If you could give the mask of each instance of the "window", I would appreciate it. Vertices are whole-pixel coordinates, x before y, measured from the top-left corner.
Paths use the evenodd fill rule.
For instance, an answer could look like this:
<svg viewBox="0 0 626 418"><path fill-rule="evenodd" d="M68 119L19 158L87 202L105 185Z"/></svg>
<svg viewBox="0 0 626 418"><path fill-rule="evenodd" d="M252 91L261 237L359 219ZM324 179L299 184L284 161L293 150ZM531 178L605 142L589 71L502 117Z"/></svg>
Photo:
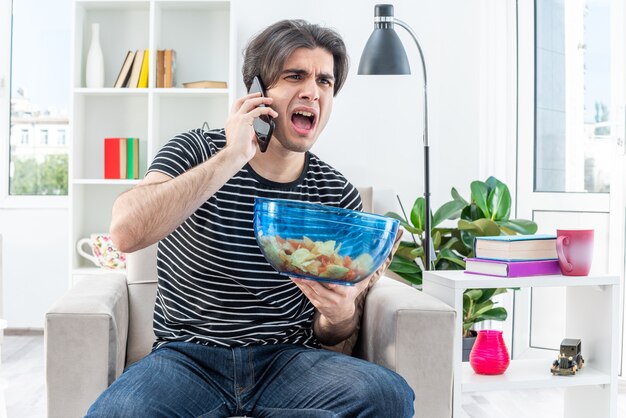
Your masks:
<svg viewBox="0 0 626 418"><path fill-rule="evenodd" d="M57 140L58 146L50 146L50 130L64 130L69 125L70 59L71 0L63 0L52 2L40 0L12 0L11 55L0 59L10 58L10 146L8 172L0 176L1 181L6 182L8 177L8 195L16 196L67 195L68 149L64 135ZM1 151L2 159L7 153Z"/></svg>
<svg viewBox="0 0 626 418"><path fill-rule="evenodd" d="M578 2L559 0L535 0L536 20L536 73L535 192L608 192L611 173L612 149L613 145L610 138L612 116L610 110L611 101L610 52L610 0L585 0Z"/></svg>
<svg viewBox="0 0 626 418"><path fill-rule="evenodd" d="M66 145L66 131L63 129L61 129L57 131L57 145Z"/></svg>
<svg viewBox="0 0 626 418"><path fill-rule="evenodd" d="M20 145L28 145L29 143L29 132L27 129L23 129L22 128L21 133Z"/></svg>

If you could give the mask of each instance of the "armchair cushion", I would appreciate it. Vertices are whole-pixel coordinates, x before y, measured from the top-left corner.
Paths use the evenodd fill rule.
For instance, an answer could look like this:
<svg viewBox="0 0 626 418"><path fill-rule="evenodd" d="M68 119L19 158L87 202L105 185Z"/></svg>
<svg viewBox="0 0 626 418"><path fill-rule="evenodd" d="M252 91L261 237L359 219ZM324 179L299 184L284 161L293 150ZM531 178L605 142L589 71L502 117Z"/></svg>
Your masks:
<svg viewBox="0 0 626 418"><path fill-rule="evenodd" d="M46 313L45 326L45 336L47 389L49 417L63 417L82 416L93 401L105 389L121 374L125 364L125 355L128 325L128 299L125 275L112 273L105 275L77 277L78 281L71 290Z"/></svg>

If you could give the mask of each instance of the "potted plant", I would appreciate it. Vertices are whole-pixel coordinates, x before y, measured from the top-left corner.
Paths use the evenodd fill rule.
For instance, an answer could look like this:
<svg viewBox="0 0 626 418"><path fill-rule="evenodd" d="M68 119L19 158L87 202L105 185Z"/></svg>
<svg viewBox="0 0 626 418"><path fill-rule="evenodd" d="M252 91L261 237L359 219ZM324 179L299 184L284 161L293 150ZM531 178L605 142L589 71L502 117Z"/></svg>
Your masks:
<svg viewBox="0 0 626 418"><path fill-rule="evenodd" d="M431 234L435 256L433 263L435 270L465 270L465 258L474 257L474 237L479 236L491 236L521 234L534 234L537 230L537 225L532 221L521 219L510 219L511 197L508 187L503 183L494 177L490 177L485 181L474 181L470 183L471 197L468 202L459 194L455 188L451 189L452 200L442 205L431 217ZM402 241L394 256L389 269L411 283L417 285L422 285L422 267L425 263L423 245L425 237L424 224L425 217L424 198L419 197L414 204L409 218L390 211L385 215L399 220L403 228L413 236L413 241ZM506 291L506 289L469 289L464 292L463 321L463 329L464 337L469 337L474 324L486 320L505 320L508 314L503 307L494 307L493 297ZM443 225L444 221L456 220L456 225Z"/></svg>

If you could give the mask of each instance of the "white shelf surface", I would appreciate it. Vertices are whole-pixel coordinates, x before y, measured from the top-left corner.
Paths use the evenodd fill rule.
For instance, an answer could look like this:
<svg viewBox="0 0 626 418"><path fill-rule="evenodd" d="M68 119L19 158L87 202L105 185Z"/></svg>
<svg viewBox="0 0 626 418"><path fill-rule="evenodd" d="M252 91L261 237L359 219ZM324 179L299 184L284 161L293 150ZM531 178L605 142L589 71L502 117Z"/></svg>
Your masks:
<svg viewBox="0 0 626 418"><path fill-rule="evenodd" d="M126 269L110 269L95 267L80 267L72 269L72 275L78 276L83 275L109 275L113 274L126 275Z"/></svg>
<svg viewBox="0 0 626 418"><path fill-rule="evenodd" d="M479 288L505 288L518 287L522 288L533 287L556 287L579 286L592 286L615 285L619 284L619 277L608 275L578 276L572 276L554 275L502 278L498 277L468 274L461 270L455 271L445 271L427 272L431 281L445 287L458 289Z"/></svg>
<svg viewBox="0 0 626 418"><path fill-rule="evenodd" d="M463 362L462 369L461 389L462 393L481 391L509 390L547 388L561 388L579 386L602 385L611 384L611 376L586 365L573 376L553 376L550 370L551 362L544 359L534 360L513 360L504 374L500 375L479 375L475 373L468 362Z"/></svg>
<svg viewBox="0 0 626 418"><path fill-rule="evenodd" d="M151 89L147 88L115 88L111 87L97 88L87 88L81 87L79 88L74 88L74 93L78 95L87 96L124 96L147 95Z"/></svg>
<svg viewBox="0 0 626 418"><path fill-rule="evenodd" d="M148 93L152 93L160 95L226 95L230 91L226 88L114 88L110 87L100 88L81 88L74 88L74 93L78 95L87 96L126 96L147 95Z"/></svg>
<svg viewBox="0 0 626 418"><path fill-rule="evenodd" d="M228 94L228 88L152 88L148 89L158 95L224 95Z"/></svg>

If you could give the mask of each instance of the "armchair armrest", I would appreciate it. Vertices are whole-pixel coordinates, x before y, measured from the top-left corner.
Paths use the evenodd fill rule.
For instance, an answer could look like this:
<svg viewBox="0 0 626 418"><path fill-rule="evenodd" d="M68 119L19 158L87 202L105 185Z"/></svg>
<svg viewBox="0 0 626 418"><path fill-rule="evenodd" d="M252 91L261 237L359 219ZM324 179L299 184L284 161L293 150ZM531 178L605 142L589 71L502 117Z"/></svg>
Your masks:
<svg viewBox="0 0 626 418"><path fill-rule="evenodd" d="M106 275L86 276L79 281L55 303L46 314L45 325L46 385L48 401L48 417L82 417L99 394L105 390L121 373L124 367L128 325L128 298L125 274L112 273Z"/></svg>
<svg viewBox="0 0 626 418"><path fill-rule="evenodd" d="M403 376L415 393L415 417L452 417L453 350L456 313L451 307L439 300L418 290L387 277L382 278L371 288L365 302L361 333L356 353L360 357L393 370Z"/></svg>

